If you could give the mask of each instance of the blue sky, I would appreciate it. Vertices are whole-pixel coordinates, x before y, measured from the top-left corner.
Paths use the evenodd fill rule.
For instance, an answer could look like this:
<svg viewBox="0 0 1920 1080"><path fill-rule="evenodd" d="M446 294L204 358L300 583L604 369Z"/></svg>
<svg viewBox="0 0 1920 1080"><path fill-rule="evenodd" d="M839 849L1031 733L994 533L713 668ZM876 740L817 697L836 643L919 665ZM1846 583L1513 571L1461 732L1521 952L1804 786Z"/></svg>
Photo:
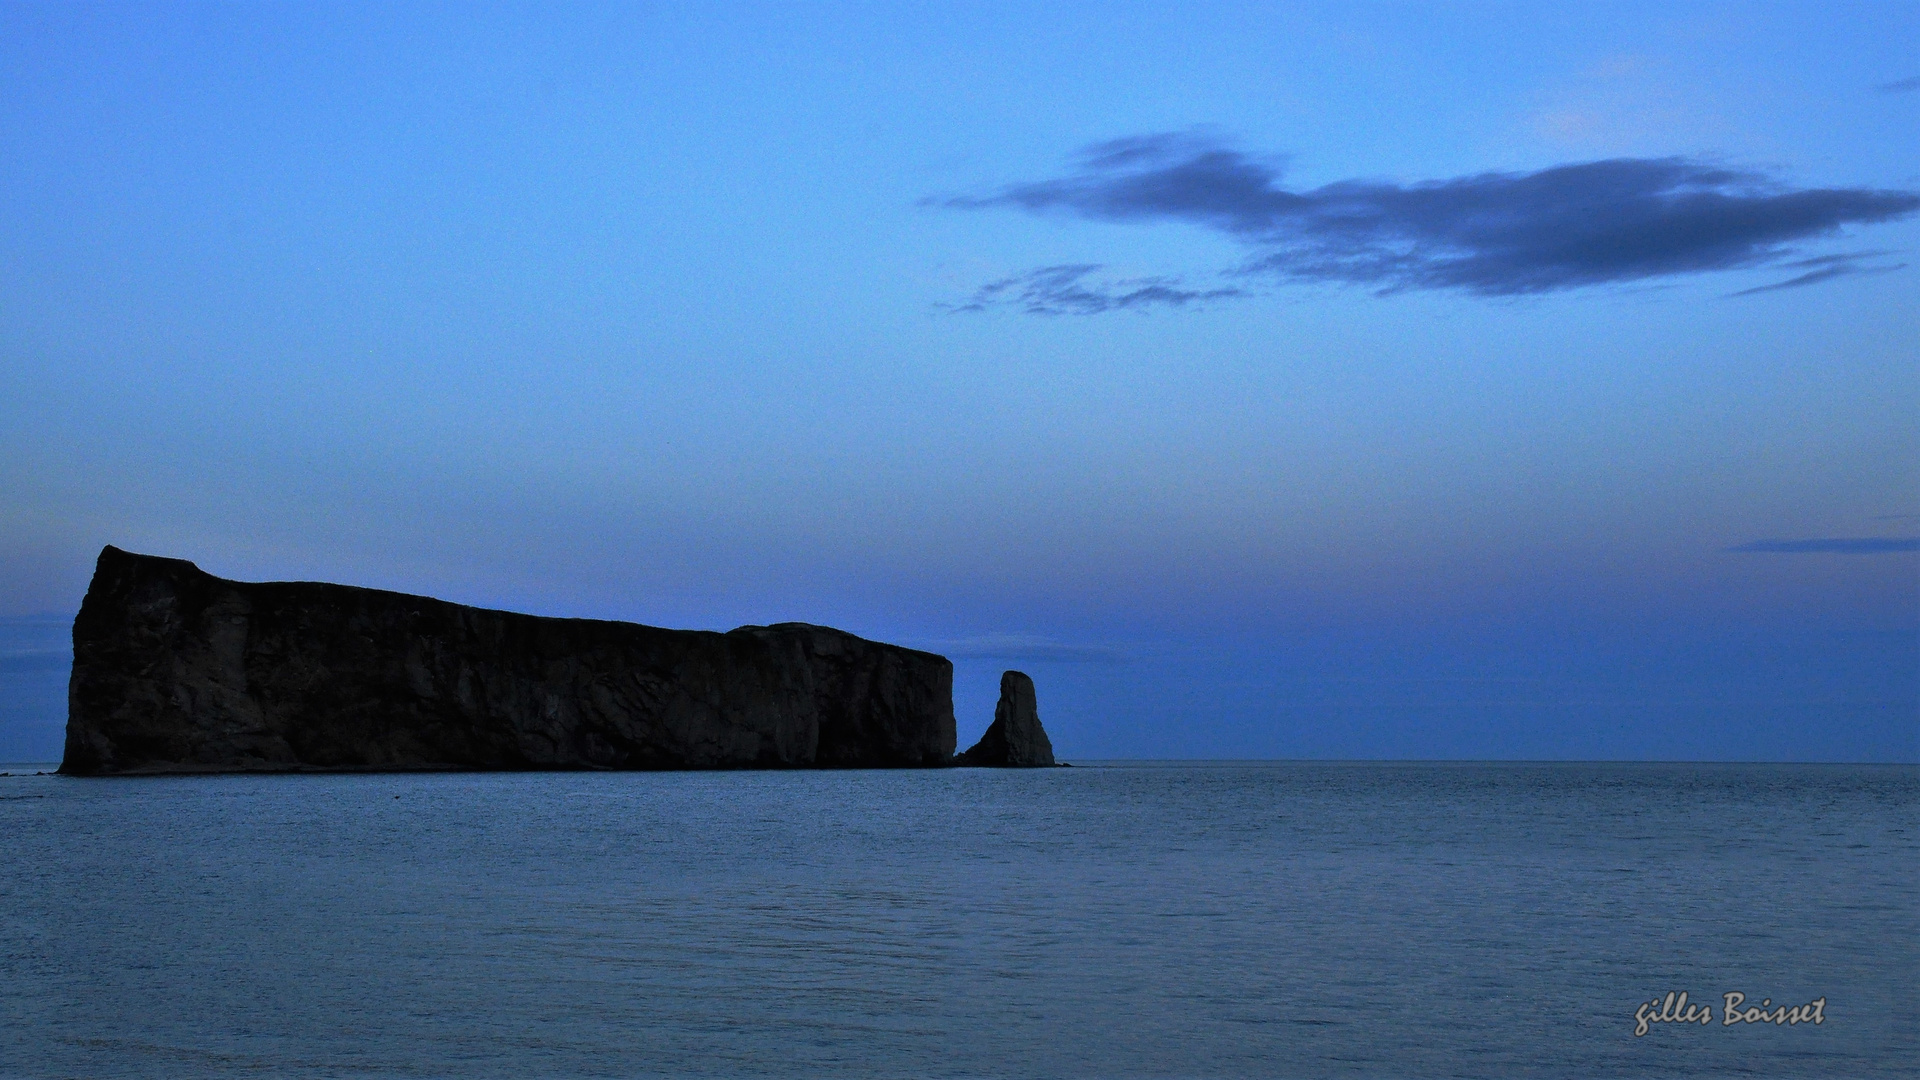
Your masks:
<svg viewBox="0 0 1920 1080"><path fill-rule="evenodd" d="M926 6L101 6L0 4L0 571L0 756L38 757L59 743L58 639L103 544L186 558L236 579L331 579L522 610L712 628L799 618L953 654L962 740L985 727L1001 667L1029 669L1064 756L1913 759L1920 756L1920 266L1920 10L1907 5L1610 5L1542 14L1536 5Z"/></svg>

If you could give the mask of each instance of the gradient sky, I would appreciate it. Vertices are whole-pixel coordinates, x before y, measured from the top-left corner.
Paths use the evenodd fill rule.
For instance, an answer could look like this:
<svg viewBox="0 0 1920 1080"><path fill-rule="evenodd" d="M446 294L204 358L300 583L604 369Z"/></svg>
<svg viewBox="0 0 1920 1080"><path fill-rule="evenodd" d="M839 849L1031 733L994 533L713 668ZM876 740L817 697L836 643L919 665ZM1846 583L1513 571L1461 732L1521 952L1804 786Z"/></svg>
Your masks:
<svg viewBox="0 0 1920 1080"><path fill-rule="evenodd" d="M783 6L2 5L0 15L0 759L56 757L64 717L62 640L102 544L190 559L228 578L333 580L534 612L706 628L803 619L953 655L962 742L985 728L1001 668L1030 670L1057 749L1075 756L1920 760L1920 264L1920 8L1910 4L1386 5Z"/></svg>

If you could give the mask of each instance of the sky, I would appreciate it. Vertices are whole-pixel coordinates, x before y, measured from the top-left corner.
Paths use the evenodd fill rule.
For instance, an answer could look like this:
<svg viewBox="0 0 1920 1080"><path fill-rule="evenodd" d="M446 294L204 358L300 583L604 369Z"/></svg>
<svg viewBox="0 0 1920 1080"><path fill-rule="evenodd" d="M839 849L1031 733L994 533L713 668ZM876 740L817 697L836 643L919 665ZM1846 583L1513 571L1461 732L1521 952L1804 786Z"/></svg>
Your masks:
<svg viewBox="0 0 1920 1080"><path fill-rule="evenodd" d="M0 3L0 760L56 759L64 721L65 637L102 545L187 559L230 579L339 581L515 610L713 630L796 619L952 656L962 746L987 726L1001 669L1034 674L1042 717L1062 758L1356 758L1920 761L1920 9L1910 4L1306 5L98 5Z"/></svg>

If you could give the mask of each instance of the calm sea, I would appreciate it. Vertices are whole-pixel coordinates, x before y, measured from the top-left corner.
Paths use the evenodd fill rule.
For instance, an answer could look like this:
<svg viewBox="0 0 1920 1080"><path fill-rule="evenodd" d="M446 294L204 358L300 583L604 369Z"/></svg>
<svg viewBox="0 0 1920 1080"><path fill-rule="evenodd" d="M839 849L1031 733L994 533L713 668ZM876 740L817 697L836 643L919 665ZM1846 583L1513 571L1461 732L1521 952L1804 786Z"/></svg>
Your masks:
<svg viewBox="0 0 1920 1080"><path fill-rule="evenodd" d="M1920 776L1902 766L1590 764L1115 763L1041 771L478 774L100 779L0 778L7 869L0 879L0 1074L11 1077L1295 1077L1914 1076L1920 944ZM1723 993L1783 1006L1825 998L1822 1024L1722 1023ZM1636 1008L1671 991L1716 1009L1709 1025L1660 1024L1635 1037Z"/></svg>

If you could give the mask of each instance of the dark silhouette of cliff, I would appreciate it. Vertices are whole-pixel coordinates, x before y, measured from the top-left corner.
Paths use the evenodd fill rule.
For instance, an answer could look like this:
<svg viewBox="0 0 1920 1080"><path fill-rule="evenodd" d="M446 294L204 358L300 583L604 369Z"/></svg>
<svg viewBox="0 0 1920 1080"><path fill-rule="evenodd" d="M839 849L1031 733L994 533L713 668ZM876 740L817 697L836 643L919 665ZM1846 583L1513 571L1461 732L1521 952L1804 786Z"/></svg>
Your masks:
<svg viewBox="0 0 1920 1080"><path fill-rule="evenodd" d="M76 622L63 774L398 769L637 769L942 766L953 763L952 664L941 656L866 640L834 629L796 623L713 632L669 630L619 622L550 618L468 607L423 597L324 583L239 583L214 577L185 561L104 549Z"/></svg>

